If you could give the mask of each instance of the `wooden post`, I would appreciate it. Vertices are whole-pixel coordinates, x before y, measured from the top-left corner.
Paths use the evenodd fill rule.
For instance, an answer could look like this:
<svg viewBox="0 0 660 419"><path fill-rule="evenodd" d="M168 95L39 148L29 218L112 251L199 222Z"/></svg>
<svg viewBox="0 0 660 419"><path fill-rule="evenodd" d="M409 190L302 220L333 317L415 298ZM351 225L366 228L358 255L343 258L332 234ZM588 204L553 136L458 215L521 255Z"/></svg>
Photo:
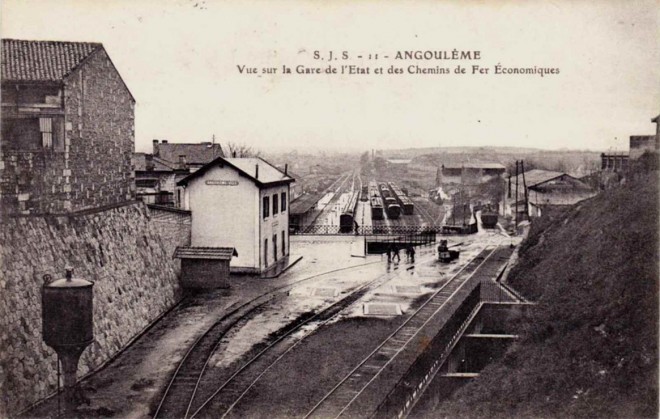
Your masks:
<svg viewBox="0 0 660 419"><path fill-rule="evenodd" d="M528 220L530 219L529 212L528 194L525 177L524 162L525 161L521 160L521 167L523 182L524 193L525 201L525 213Z"/></svg>
<svg viewBox="0 0 660 419"><path fill-rule="evenodd" d="M516 176L515 189L515 195L514 199L515 205L515 226L517 230L518 222L518 196L519 192L518 187L518 171L519 163L517 159L516 161L516 167L515 172Z"/></svg>

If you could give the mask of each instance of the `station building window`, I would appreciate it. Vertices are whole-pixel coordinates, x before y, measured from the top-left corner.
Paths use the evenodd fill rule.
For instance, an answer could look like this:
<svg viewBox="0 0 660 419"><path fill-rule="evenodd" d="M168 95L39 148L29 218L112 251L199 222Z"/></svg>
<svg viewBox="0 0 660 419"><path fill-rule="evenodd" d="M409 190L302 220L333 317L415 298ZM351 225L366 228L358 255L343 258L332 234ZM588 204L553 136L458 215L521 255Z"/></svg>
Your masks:
<svg viewBox="0 0 660 419"><path fill-rule="evenodd" d="M283 229L281 233L282 241L282 255L285 256L286 254L286 243L285 232Z"/></svg>
<svg viewBox="0 0 660 419"><path fill-rule="evenodd" d="M272 199L273 211L273 215L276 215L278 212L278 198L277 194L274 194Z"/></svg>
<svg viewBox="0 0 660 419"><path fill-rule="evenodd" d="M263 196L263 217L264 219L268 217L269 215L270 210L269 207L270 202L270 198L269 196L265 196L264 198Z"/></svg>
<svg viewBox="0 0 660 419"><path fill-rule="evenodd" d="M282 192L281 195L281 210L282 212L286 211L287 205L286 192Z"/></svg>

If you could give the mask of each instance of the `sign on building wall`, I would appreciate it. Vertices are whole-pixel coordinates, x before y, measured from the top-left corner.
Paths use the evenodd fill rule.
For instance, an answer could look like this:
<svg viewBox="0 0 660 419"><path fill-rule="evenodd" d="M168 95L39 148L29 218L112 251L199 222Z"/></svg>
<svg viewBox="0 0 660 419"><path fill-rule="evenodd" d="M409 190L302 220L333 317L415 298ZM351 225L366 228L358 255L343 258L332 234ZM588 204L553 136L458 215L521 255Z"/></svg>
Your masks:
<svg viewBox="0 0 660 419"><path fill-rule="evenodd" d="M238 186L238 181L228 180L206 180L205 183L206 185L221 186Z"/></svg>

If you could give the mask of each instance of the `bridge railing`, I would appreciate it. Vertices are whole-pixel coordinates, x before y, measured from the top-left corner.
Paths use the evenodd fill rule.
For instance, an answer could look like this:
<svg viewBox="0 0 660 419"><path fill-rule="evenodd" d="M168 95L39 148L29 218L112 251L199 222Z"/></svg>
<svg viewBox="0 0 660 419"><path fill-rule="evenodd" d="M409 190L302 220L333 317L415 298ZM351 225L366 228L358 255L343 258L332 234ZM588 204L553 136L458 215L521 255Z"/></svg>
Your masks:
<svg viewBox="0 0 660 419"><path fill-rule="evenodd" d="M421 226L411 225L405 226L401 225L379 226L359 226L356 230L354 227L348 228L343 228L338 225L319 225L301 226L290 223L290 235L341 235L382 236L421 234L441 234L443 231L443 226Z"/></svg>
<svg viewBox="0 0 660 419"><path fill-rule="evenodd" d="M461 226L445 225L394 225L360 226L356 229L355 227L343 227L339 225L321 225L317 224L309 225L303 225L289 224L289 230L291 235L342 235L381 236L420 234L463 235L477 233L477 224Z"/></svg>

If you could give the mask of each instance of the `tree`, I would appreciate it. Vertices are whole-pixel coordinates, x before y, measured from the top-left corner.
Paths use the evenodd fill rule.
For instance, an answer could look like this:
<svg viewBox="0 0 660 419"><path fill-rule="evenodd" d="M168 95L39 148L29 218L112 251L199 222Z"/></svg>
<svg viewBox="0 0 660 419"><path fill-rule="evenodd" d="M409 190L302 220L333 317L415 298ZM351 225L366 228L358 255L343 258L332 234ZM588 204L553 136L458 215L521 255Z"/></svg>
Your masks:
<svg viewBox="0 0 660 419"><path fill-rule="evenodd" d="M239 144L232 142L226 142L227 152L227 157L231 158L234 157L240 158L247 157L258 157L262 154L261 151L250 146L243 144Z"/></svg>

